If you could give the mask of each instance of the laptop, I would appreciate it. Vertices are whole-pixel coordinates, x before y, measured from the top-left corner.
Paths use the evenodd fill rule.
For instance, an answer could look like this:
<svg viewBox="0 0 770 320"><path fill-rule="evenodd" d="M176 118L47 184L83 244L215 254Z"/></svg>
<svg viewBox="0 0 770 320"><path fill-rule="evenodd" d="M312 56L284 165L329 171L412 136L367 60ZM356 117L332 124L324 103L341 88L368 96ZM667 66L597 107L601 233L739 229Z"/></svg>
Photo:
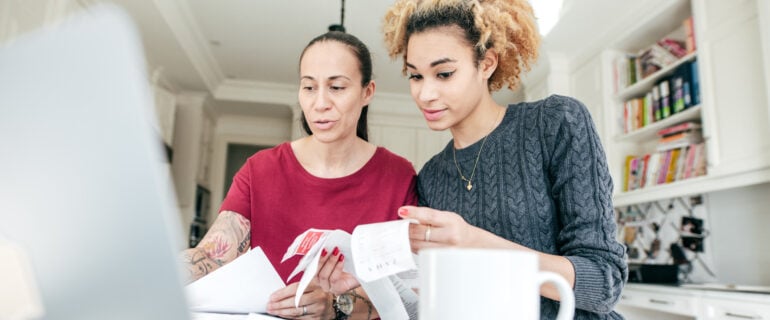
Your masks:
<svg viewBox="0 0 770 320"><path fill-rule="evenodd" d="M159 134L154 128L155 119L143 54L138 34L128 16L116 7L104 6L92 9L53 28L44 29L22 36L0 48L0 243L12 243L25 253L41 300L45 319L189 319L177 256L183 247L179 217Z"/></svg>

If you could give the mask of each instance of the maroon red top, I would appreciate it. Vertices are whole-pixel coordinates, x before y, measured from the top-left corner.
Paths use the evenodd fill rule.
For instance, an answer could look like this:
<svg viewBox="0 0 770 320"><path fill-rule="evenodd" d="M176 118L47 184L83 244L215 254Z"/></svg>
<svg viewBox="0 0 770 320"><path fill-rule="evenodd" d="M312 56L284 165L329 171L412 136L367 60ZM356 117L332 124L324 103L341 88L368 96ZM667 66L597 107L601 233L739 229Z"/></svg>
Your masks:
<svg viewBox="0 0 770 320"><path fill-rule="evenodd" d="M296 256L282 263L281 259L294 238L309 228L326 229L340 229L351 233L357 225L398 219L397 210L401 205L417 205L416 174L410 162L379 146L374 155L360 170L346 177L327 179L313 176L302 167L292 150L290 143L286 142L273 148L260 151L250 157L236 175L220 211L234 211L246 217L251 222L251 247L261 247L285 283L301 257ZM295 276L291 282L297 282L301 276Z"/></svg>

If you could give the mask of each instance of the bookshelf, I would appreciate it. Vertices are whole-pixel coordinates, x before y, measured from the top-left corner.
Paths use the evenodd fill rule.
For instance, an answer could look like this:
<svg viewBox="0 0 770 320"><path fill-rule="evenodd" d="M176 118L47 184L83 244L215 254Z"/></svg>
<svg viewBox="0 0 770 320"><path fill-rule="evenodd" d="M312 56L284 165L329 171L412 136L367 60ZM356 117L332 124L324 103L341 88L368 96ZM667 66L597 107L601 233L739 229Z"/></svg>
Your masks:
<svg viewBox="0 0 770 320"><path fill-rule="evenodd" d="M763 56L763 42L757 8L761 6L757 1L721 2L702 0L672 0L659 2L639 14L640 20L631 22L610 41L602 55L604 86L603 92L604 110L603 123L607 156L611 174L615 183L613 202L616 207L699 193L704 193L762 183L770 181L770 110L768 100L769 94L764 89L770 86L770 80L760 71L770 66L770 60ZM623 191L627 175L628 156L640 157L656 152L657 133L662 129L688 121L700 122L707 162L705 175ZM629 124L627 100L642 99L664 80L673 80L674 74L686 64L691 64L696 68L700 99L693 105L656 121L645 120ZM640 68L646 76L631 80L618 70L618 59L640 54L664 37L682 41L687 34L683 21L692 16L695 49L653 72Z"/></svg>

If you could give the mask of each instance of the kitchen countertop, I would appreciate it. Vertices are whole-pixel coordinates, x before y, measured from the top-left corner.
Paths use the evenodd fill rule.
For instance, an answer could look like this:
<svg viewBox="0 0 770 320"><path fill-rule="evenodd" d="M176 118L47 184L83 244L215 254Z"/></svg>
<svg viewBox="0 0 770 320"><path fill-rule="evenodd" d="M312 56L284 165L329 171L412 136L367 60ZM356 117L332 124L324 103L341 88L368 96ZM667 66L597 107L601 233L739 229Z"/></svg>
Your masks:
<svg viewBox="0 0 770 320"><path fill-rule="evenodd" d="M638 283L634 283L628 282L625 287L634 288L638 288L642 289L646 288L651 289L659 289L663 288L674 289L684 289L699 290L712 291L733 292L763 294L770 295L770 286L739 285L734 284L714 283L695 283L673 284L660 284Z"/></svg>

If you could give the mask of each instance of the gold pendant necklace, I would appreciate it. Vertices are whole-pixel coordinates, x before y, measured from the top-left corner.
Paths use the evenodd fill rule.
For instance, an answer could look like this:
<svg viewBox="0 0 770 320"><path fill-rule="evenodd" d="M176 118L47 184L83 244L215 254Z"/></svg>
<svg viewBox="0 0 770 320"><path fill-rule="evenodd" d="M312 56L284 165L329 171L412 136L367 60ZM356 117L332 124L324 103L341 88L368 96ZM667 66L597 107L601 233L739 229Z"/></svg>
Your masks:
<svg viewBox="0 0 770 320"><path fill-rule="evenodd" d="M453 147L453 155L455 164L459 174L462 181L467 182L466 188L469 192L473 187L472 180L475 174L476 169L486 140L491 134L494 129L497 122L497 118L499 118L501 110L499 111L494 123L488 135L485 136L483 140L473 166L472 172L469 178L466 178L463 174L460 168L456 158L456 148Z"/></svg>
<svg viewBox="0 0 770 320"><path fill-rule="evenodd" d="M463 174L460 168L456 158L456 148L453 148L453 152L454 160L456 167L460 176L461 180L467 182L467 184L466 188L469 192L473 187L472 182L472 180L475 174L476 167L477 167L481 152L482 152L484 144L486 140L489 135L487 135L483 140L481 146L474 164L470 178L466 178Z"/></svg>

